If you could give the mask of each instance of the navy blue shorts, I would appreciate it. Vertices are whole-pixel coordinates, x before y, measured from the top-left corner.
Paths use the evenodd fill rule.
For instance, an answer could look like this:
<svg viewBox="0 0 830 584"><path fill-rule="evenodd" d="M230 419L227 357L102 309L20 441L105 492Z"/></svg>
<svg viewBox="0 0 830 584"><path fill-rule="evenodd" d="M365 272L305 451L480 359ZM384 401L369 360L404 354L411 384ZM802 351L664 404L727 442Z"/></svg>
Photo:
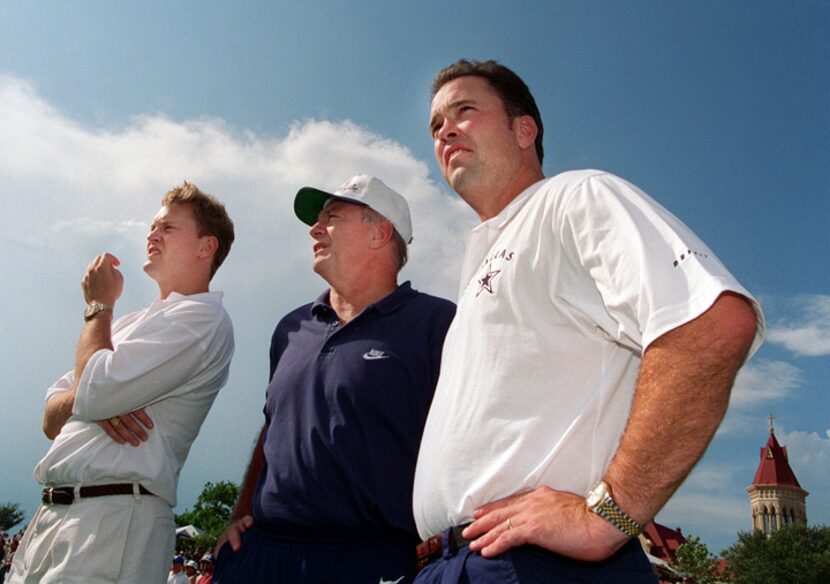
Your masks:
<svg viewBox="0 0 830 584"><path fill-rule="evenodd" d="M567 558L535 546L528 545L514 548L494 558L485 558L479 553L473 553L465 546L453 554L445 547L443 556L427 565L417 576L416 584L554 584L562 583L625 584L643 583L657 584L658 580L638 540L631 540L612 557L601 562L583 562Z"/></svg>
<svg viewBox="0 0 830 584"><path fill-rule="evenodd" d="M416 571L415 544L410 542L374 540L345 540L341 538L310 537L304 538L273 534L255 526L242 534L242 547L235 554L228 543L224 545L219 552L212 584L294 584L309 583L378 584L383 583L412 584Z"/></svg>

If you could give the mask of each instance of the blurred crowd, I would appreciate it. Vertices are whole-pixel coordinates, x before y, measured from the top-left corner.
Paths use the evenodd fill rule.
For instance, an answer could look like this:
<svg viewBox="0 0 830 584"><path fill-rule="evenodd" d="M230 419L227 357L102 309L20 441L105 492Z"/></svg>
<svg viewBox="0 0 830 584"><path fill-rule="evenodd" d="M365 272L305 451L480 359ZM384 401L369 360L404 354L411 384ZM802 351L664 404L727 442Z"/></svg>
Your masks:
<svg viewBox="0 0 830 584"><path fill-rule="evenodd" d="M13 556L18 547L19 543L23 536L24 531L22 529L13 535L8 534L6 531L0 530L0 584L5 581L5 577L10 568Z"/></svg>
<svg viewBox="0 0 830 584"><path fill-rule="evenodd" d="M193 552L177 551L172 559L171 566L167 581L168 584L211 584L215 559L213 554L202 549L198 549ZM10 569L13 557L24 534L24 530L22 529L13 535L0 529L0 584L4 583L6 575Z"/></svg>
<svg viewBox="0 0 830 584"><path fill-rule="evenodd" d="M211 584L215 559L213 555L209 552L201 554L199 549L196 554L190 554L182 553L177 551L172 560L170 571L168 575L167 584Z"/></svg>

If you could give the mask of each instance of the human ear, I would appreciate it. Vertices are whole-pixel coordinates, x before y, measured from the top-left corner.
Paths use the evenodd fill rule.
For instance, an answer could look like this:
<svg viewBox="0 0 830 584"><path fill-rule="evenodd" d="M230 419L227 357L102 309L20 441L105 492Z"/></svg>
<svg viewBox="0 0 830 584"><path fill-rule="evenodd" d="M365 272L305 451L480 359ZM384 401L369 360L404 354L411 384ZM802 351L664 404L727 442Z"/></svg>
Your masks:
<svg viewBox="0 0 830 584"><path fill-rule="evenodd" d="M201 243L199 253L199 257L206 258L212 256L218 249L218 240L216 236L210 235L201 237Z"/></svg>
<svg viewBox="0 0 830 584"><path fill-rule="evenodd" d="M370 242L370 247L373 249L377 249L383 246L390 241L391 241L394 228L390 222L385 220L375 224L374 223L374 228Z"/></svg>
<svg viewBox="0 0 830 584"><path fill-rule="evenodd" d="M538 134L538 126L531 116L527 115L514 119L519 146L524 150L535 147L535 141Z"/></svg>

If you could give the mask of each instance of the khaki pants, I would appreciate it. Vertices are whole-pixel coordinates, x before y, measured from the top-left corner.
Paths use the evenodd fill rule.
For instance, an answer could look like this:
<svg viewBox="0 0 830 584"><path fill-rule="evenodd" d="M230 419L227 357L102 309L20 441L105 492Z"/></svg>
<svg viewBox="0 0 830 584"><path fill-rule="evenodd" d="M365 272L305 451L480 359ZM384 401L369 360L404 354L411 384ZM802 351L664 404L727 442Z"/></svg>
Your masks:
<svg viewBox="0 0 830 584"><path fill-rule="evenodd" d="M175 543L175 527L170 506L159 497L143 495L119 495L83 499L70 505L42 505L35 514L14 557L11 571L6 580L6 584L76 584L134 583L139 584L165 583Z"/></svg>

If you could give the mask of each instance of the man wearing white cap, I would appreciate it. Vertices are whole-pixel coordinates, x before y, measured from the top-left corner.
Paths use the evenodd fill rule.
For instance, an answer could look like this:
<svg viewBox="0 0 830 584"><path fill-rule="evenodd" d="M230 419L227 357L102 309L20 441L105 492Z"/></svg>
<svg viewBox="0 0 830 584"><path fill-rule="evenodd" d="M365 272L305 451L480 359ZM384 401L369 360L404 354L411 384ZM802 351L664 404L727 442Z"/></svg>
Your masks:
<svg viewBox="0 0 830 584"><path fill-rule="evenodd" d="M407 281L399 286L396 276L406 261L412 229L408 205L403 197L376 178L359 174L332 193L307 187L296 193L294 213L309 226L313 241L313 269L330 287L312 303L291 312L279 322L272 338L270 376L264 411L265 423L254 451L230 525L220 541L214 583L243 582L412 582L415 571L414 543L418 541L411 505L415 461L425 420L437 379L443 340L455 310L451 302L414 291Z"/></svg>

